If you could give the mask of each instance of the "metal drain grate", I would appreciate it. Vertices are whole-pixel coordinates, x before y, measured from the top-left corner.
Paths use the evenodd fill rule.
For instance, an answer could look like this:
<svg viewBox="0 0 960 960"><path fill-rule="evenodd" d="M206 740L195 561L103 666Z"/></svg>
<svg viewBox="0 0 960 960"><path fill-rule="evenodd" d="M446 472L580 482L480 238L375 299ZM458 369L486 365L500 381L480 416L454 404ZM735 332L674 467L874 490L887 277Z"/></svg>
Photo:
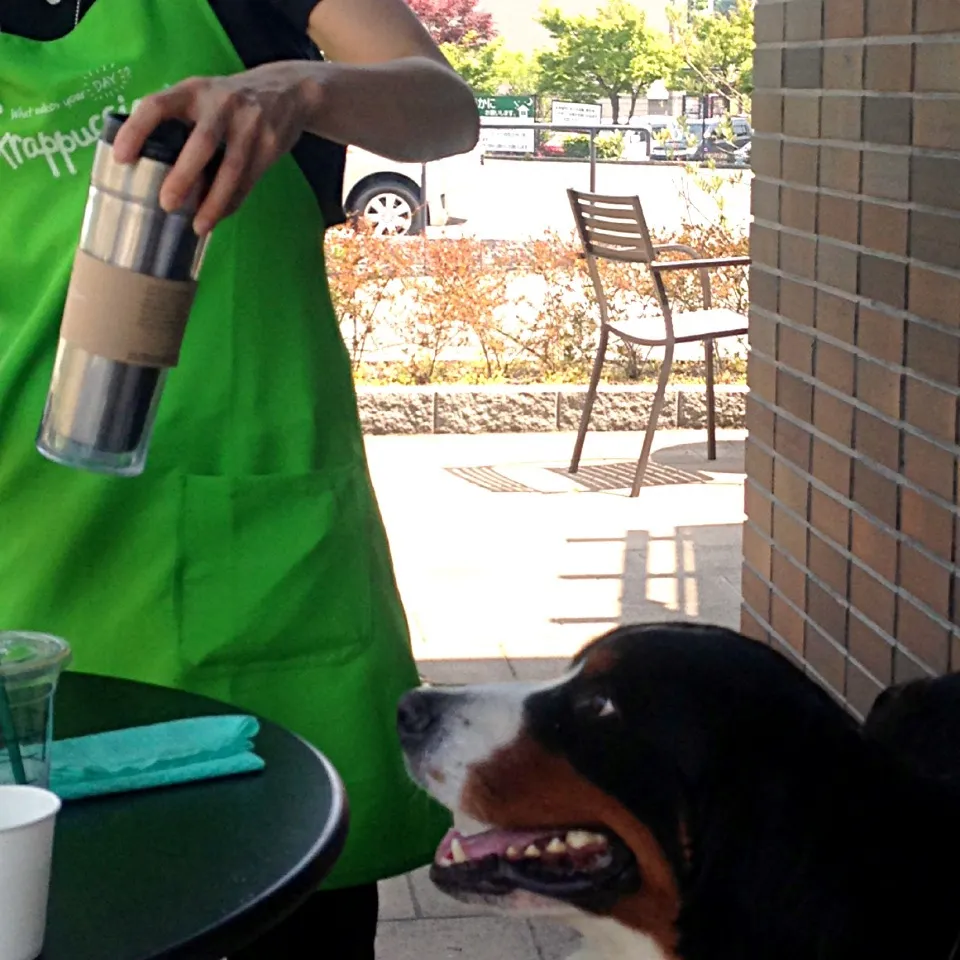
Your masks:
<svg viewBox="0 0 960 960"><path fill-rule="evenodd" d="M636 461L595 464L581 464L577 473L570 476L565 467L550 467L551 472L566 475L590 492L600 492L632 487L636 466ZM698 471L691 471L650 461L644 477L643 486L648 487L712 482L713 478L709 475Z"/></svg>
<svg viewBox="0 0 960 960"><path fill-rule="evenodd" d="M454 476L489 492L500 493L533 493L556 492L541 490L516 481L502 474L494 466L447 468L447 472Z"/></svg>
<svg viewBox="0 0 960 960"><path fill-rule="evenodd" d="M635 468L635 461L583 464L575 475L569 474L566 467L543 467L544 471L563 478L589 492L604 492L629 488L632 484ZM491 493L522 493L555 494L570 491L558 490L555 482L551 483L545 479L542 487L534 486L508 477L493 465L482 466L446 468L449 474ZM648 466L644 480L644 487L704 483L712 482L714 478L708 474L652 462Z"/></svg>

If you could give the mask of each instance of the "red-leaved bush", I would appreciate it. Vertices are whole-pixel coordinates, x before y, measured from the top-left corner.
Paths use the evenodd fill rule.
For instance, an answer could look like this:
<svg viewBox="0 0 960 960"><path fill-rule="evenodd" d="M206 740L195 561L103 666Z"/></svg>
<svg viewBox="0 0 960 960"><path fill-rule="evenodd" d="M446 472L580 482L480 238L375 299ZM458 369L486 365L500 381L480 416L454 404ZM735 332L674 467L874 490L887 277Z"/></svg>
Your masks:
<svg viewBox="0 0 960 960"><path fill-rule="evenodd" d="M359 228L330 231L326 251L332 293L358 381L370 383L582 382L587 379L596 349L599 317L593 288L574 236L554 234L519 243L489 242L473 239L381 238ZM601 266L605 287L616 316L635 317L658 313L647 266L605 262ZM705 258L747 255L748 236L719 224L685 225L674 232L653 237L656 244L681 243L694 247ZM608 353L608 381L646 381L659 373L659 354L614 340ZM713 306L730 308L746 315L748 302L747 272L741 267L711 271ZM702 305L699 275L695 270L664 274L674 311L699 309ZM721 353L718 380L742 382L746 371L743 349ZM675 362L674 376L697 380L703 376L702 360Z"/></svg>

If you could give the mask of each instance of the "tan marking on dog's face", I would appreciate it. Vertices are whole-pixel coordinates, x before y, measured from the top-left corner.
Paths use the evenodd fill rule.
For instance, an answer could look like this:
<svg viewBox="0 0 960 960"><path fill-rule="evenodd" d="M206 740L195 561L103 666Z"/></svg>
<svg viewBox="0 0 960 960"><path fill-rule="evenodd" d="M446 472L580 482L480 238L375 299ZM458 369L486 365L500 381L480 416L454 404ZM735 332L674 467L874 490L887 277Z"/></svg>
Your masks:
<svg viewBox="0 0 960 960"><path fill-rule="evenodd" d="M490 758L471 767L461 797L461 809L469 816L497 828L514 829L602 825L616 833L628 846L636 859L641 877L641 888L635 894L623 895L609 914L621 923L654 939L667 957L675 957L680 899L677 881L663 851L649 829L612 798L578 774L568 761L545 751L526 735L521 735L514 743L497 751Z"/></svg>
<svg viewBox="0 0 960 960"><path fill-rule="evenodd" d="M619 659L613 645L595 645L586 649L578 662L578 673L584 677L597 676L613 672Z"/></svg>

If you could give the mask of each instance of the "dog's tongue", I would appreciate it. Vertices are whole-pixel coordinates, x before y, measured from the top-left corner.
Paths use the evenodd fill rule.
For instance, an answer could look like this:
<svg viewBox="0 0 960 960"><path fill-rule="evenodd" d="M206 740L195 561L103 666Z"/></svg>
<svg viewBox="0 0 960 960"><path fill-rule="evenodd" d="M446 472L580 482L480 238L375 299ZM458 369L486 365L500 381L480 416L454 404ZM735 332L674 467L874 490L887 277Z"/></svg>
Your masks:
<svg viewBox="0 0 960 960"><path fill-rule="evenodd" d="M453 845L456 840L465 857L470 860L478 860L490 856L505 856L508 848L522 850L529 846L550 837L555 834L543 830L537 831L492 830L465 837L453 828L446 835L439 846L436 855L438 861L446 859L454 860Z"/></svg>

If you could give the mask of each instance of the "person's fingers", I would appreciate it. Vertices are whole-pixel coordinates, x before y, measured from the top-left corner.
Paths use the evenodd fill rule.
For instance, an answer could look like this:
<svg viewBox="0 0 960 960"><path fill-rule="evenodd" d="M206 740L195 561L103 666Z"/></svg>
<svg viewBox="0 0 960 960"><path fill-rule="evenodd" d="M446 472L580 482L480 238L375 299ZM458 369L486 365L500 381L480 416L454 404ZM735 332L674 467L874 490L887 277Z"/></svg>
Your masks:
<svg viewBox="0 0 960 960"><path fill-rule="evenodd" d="M113 148L116 160L121 163L134 163L139 156L145 141L160 123L171 118L194 122L196 118L197 102L204 84L204 80L193 79L182 82L162 92L145 97L123 124L116 137Z"/></svg>
<svg viewBox="0 0 960 960"><path fill-rule="evenodd" d="M258 155L261 149L259 139L262 127L262 115L256 107L240 108L232 117L226 136L226 148L215 179L196 214L194 222L194 230L199 236L208 233L221 220L236 210L255 182L254 168L258 166Z"/></svg>
<svg viewBox="0 0 960 960"><path fill-rule="evenodd" d="M208 105L200 115L174 166L165 179L160 194L160 203L163 209L170 212L180 207L201 179L205 168L222 144L230 122L229 108L220 103Z"/></svg>

